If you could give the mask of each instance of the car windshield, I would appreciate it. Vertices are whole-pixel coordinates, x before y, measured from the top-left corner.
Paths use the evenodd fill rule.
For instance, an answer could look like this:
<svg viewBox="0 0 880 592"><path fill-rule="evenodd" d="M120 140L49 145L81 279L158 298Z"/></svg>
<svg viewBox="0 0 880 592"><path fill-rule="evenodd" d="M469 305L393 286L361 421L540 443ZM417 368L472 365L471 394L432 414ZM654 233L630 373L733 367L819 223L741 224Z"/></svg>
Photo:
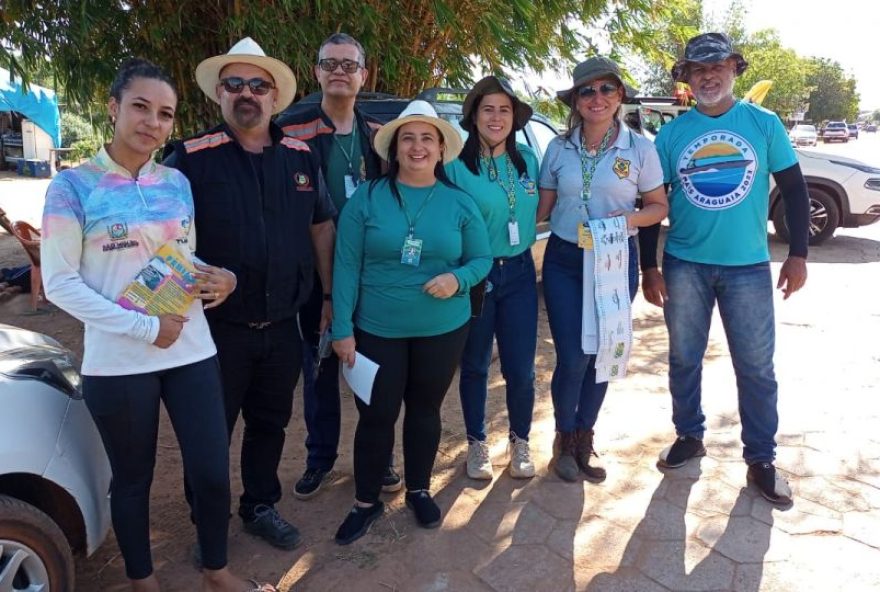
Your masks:
<svg viewBox="0 0 880 592"><path fill-rule="evenodd" d="M847 125L841 122L831 122L826 126L829 128L845 128L846 126Z"/></svg>
<svg viewBox="0 0 880 592"><path fill-rule="evenodd" d="M794 131L799 132L810 132L814 133L816 132L816 128L814 126L810 125L805 125L801 124L795 126Z"/></svg>

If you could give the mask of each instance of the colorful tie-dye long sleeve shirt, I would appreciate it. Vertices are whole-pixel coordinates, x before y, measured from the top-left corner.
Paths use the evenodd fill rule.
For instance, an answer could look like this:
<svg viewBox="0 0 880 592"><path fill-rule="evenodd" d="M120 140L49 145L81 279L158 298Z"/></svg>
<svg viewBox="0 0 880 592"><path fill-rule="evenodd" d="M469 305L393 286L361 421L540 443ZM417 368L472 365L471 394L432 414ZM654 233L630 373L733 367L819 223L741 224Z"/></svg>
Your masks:
<svg viewBox="0 0 880 592"><path fill-rule="evenodd" d="M48 299L84 323L85 331L82 374L95 376L139 374L185 365L206 359L216 353L200 300L195 300L186 315L189 319L176 342L165 350L152 345L159 333L159 318L123 308L114 301L162 245L173 239L180 243L182 252L191 254L195 249L193 222L193 199L188 181L179 171L150 162L144 165L135 178L102 148L94 158L77 168L61 172L48 187L42 223L41 256L43 280Z"/></svg>

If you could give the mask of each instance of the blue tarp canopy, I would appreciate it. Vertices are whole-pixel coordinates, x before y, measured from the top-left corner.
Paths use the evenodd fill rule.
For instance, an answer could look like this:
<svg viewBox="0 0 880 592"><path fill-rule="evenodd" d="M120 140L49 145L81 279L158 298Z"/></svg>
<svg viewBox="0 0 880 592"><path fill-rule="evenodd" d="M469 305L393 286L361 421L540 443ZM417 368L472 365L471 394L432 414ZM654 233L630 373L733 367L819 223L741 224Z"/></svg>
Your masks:
<svg viewBox="0 0 880 592"><path fill-rule="evenodd" d="M61 147L61 137L60 116L56 94L51 90L32 84L28 85L28 92L23 91L20 79L12 79L8 70L0 68L0 112L13 111L17 112L31 120L42 129L51 137L56 148Z"/></svg>

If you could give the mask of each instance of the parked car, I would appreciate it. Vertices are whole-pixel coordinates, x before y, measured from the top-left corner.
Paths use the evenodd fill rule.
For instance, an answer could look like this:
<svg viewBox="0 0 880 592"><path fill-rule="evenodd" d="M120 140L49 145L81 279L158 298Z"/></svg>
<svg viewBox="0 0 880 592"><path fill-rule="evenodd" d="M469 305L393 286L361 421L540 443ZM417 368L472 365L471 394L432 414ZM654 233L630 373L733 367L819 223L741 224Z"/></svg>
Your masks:
<svg viewBox="0 0 880 592"><path fill-rule="evenodd" d="M830 238L838 227L858 227L872 224L880 220L880 169L854 159L808 151L796 150L799 163L807 184L810 198L810 245L818 245ZM789 237L784 218L784 203L772 177L768 219L772 220L777 235L787 242ZM648 98L641 98L637 101L651 102L650 110L662 110L663 117L653 121L669 121L686 109L679 106L665 108ZM642 117L630 117L631 112L640 113L643 109L639 103L624 105L624 120L637 131L643 131L633 124L639 124ZM845 122L831 122L825 129L838 130L842 133L847 129ZM655 127L643 134L650 138L659 130Z"/></svg>
<svg viewBox="0 0 880 592"><path fill-rule="evenodd" d="M845 143L848 142L849 136L849 131L846 123L842 121L831 121L823 128L822 139L823 143L828 143L832 141L841 141Z"/></svg>
<svg viewBox="0 0 880 592"><path fill-rule="evenodd" d="M877 125L872 123L870 123L865 126L864 131L867 132L872 133L876 133L877 129Z"/></svg>
<svg viewBox="0 0 880 592"><path fill-rule="evenodd" d="M847 126L849 138L858 139L859 135L859 128L857 124L848 124Z"/></svg>
<svg viewBox="0 0 880 592"><path fill-rule="evenodd" d="M816 146L817 142L818 134L815 126L807 124L798 124L793 127L789 133L789 136L793 146Z"/></svg>
<svg viewBox="0 0 880 592"><path fill-rule="evenodd" d="M75 589L73 553L93 553L103 541L110 528L109 493L111 471L100 437L82 398L78 368L71 353L54 340L44 335L6 325L0 325L0 485L0 591L32 591L71 592Z"/></svg>

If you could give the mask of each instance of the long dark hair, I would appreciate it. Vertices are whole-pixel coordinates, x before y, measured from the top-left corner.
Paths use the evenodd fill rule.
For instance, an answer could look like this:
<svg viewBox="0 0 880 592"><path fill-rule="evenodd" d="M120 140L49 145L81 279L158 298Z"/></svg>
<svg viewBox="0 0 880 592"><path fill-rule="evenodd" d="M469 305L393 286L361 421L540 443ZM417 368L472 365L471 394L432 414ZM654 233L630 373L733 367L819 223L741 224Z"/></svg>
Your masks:
<svg viewBox="0 0 880 592"><path fill-rule="evenodd" d="M471 110L471 117L473 121L473 130L468 136L459 157L469 171L475 175L480 175L481 167L481 148L479 135L476 124L476 116L481 102L484 95L477 97ZM520 177L528 172L525 161L518 149L516 145L516 130L512 129L505 141L506 150Z"/></svg>
<svg viewBox="0 0 880 592"><path fill-rule="evenodd" d="M394 133L391 139L388 150L389 164L388 171L384 174L370 181L368 195L371 197L376 184L383 180L387 181L392 194L400 205L402 205L402 199L397 182L397 178L400 168L397 158L397 144L399 131L399 127ZM436 163L434 171L436 179L445 185L452 188L459 189L457 185L451 181L446 173L442 160ZM442 137L442 133L438 130L438 134Z"/></svg>

